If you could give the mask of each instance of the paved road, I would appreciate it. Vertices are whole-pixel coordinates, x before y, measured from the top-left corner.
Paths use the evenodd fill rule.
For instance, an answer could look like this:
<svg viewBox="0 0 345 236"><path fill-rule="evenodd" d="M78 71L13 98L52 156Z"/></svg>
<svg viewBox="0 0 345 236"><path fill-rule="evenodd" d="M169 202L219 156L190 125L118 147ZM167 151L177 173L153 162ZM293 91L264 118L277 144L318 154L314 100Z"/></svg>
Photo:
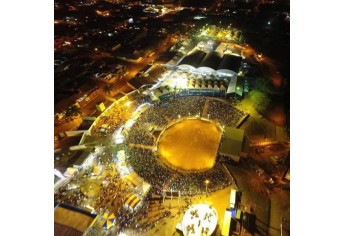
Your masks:
<svg viewBox="0 0 345 236"><path fill-rule="evenodd" d="M282 190L278 188L276 188L271 194L271 206L269 228L269 235L274 236L280 236L281 234L280 230L282 222L282 218L284 218L288 220L290 219L290 201L289 192L285 190ZM286 229L285 233L288 233L289 229L288 232ZM290 235L288 234L283 234L286 235Z"/></svg>

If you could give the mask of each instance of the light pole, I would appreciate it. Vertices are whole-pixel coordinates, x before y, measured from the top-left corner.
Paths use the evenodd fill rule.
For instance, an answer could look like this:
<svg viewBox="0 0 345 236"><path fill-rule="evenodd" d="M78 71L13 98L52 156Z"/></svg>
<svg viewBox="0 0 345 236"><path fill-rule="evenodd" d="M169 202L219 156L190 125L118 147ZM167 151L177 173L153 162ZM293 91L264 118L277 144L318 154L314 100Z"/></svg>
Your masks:
<svg viewBox="0 0 345 236"><path fill-rule="evenodd" d="M206 185L206 198L208 196L208 192L207 188L210 181L208 179L205 181Z"/></svg>
<svg viewBox="0 0 345 236"><path fill-rule="evenodd" d="M236 88L238 92L240 89L240 87L238 86ZM235 92L235 95L237 98L236 94L237 96L237 92Z"/></svg>

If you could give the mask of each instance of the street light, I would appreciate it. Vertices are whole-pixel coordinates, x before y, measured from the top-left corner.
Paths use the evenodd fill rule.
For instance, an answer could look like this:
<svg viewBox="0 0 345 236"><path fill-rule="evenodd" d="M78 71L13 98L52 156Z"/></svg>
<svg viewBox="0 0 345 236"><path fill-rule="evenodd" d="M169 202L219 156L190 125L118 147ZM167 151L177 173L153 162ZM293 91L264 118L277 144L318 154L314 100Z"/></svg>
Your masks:
<svg viewBox="0 0 345 236"><path fill-rule="evenodd" d="M206 196L208 196L208 192L207 189L208 185L210 182L208 179L205 181L206 185Z"/></svg>

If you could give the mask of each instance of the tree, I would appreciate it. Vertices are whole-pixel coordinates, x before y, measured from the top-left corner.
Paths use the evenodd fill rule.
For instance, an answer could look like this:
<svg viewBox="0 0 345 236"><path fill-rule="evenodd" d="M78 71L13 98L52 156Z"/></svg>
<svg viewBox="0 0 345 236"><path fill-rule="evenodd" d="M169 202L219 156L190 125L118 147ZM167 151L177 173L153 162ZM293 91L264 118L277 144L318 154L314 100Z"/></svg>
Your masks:
<svg viewBox="0 0 345 236"><path fill-rule="evenodd" d="M238 40L240 43L244 43L244 39L243 32L242 34L241 32Z"/></svg>
<svg viewBox="0 0 345 236"><path fill-rule="evenodd" d="M278 93L278 92L274 87L271 80L267 78L260 77L256 79L255 85L255 89L262 92L266 94L273 95L279 94Z"/></svg>
<svg viewBox="0 0 345 236"><path fill-rule="evenodd" d="M74 105L73 105L66 110L66 115L67 117L76 116L81 114L81 112L78 106Z"/></svg>
<svg viewBox="0 0 345 236"><path fill-rule="evenodd" d="M107 84L107 85L103 87L103 91L106 95L110 95L113 90L114 90L114 86L111 84Z"/></svg>
<svg viewBox="0 0 345 236"><path fill-rule="evenodd" d="M253 90L249 93L249 97L250 99L253 103L255 108L259 113L263 113L269 106L271 102L271 101L270 97L266 94L260 91L256 90Z"/></svg>
<svg viewBox="0 0 345 236"><path fill-rule="evenodd" d="M123 94L121 95L126 95L126 94L116 89L114 85L112 84L107 84L107 85L103 87L103 91L106 95L111 96L114 94L112 92L116 91L117 92Z"/></svg>

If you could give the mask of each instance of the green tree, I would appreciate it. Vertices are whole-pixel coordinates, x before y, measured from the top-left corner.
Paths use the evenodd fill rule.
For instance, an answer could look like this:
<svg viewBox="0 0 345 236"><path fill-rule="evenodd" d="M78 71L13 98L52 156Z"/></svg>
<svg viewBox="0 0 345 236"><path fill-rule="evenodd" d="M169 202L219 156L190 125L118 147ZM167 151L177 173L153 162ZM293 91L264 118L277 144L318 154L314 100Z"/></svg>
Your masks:
<svg viewBox="0 0 345 236"><path fill-rule="evenodd" d="M244 43L244 39L243 32L242 34L241 32L238 40L240 43Z"/></svg>
<svg viewBox="0 0 345 236"><path fill-rule="evenodd" d="M256 79L255 85L255 89L262 92L266 94L273 95L278 94L278 92L274 87L271 80L267 78L260 77Z"/></svg>
<svg viewBox="0 0 345 236"><path fill-rule="evenodd" d="M80 115L81 113L81 112L78 106L74 105L73 105L67 109L65 115L66 113L66 117L70 117Z"/></svg>
<svg viewBox="0 0 345 236"><path fill-rule="evenodd" d="M252 90L249 94L249 97L250 99L253 103L256 110L260 113L262 113L266 111L266 110L269 106L271 102L271 101L270 97L266 94L260 91L256 90Z"/></svg>

